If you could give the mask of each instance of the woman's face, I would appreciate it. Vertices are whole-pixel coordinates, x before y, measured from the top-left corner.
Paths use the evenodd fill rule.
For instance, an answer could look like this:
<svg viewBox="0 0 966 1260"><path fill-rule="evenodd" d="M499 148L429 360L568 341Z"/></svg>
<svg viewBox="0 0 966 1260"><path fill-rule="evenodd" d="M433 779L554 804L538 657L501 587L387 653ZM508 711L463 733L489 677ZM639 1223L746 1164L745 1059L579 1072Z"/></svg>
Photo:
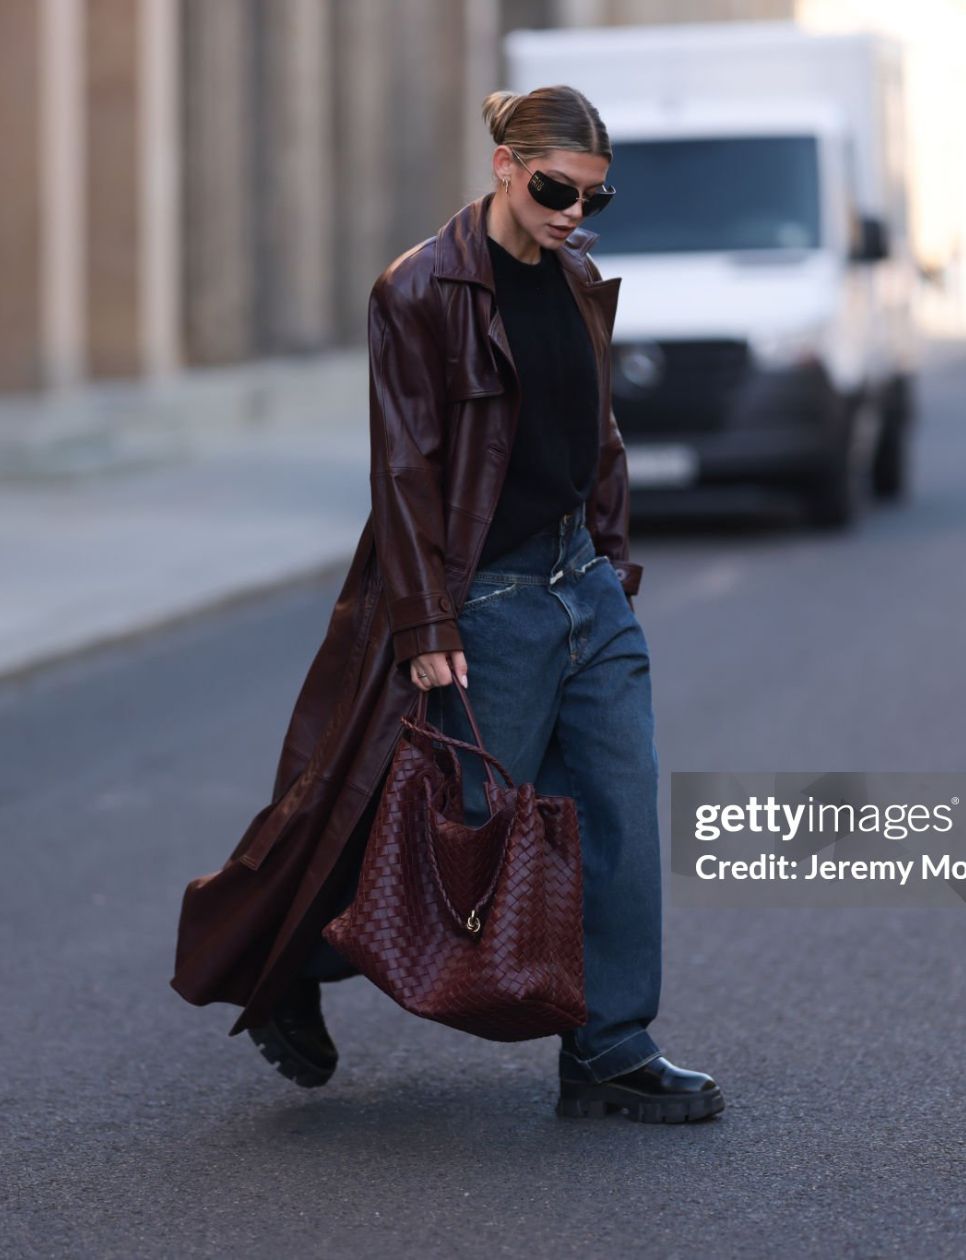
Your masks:
<svg viewBox="0 0 966 1260"><path fill-rule="evenodd" d="M579 199L565 209L555 210L542 206L532 197L527 187L531 172L538 170L556 180L573 185L585 196L597 190L605 183L609 164L607 159L601 156L561 149L552 149L532 159L524 158L529 172L514 158L508 146L500 145L494 155L494 171L500 179L507 175L511 182L508 196L500 183L497 189L500 201L505 204L518 227L540 245L549 248L558 248L583 218L582 204Z"/></svg>

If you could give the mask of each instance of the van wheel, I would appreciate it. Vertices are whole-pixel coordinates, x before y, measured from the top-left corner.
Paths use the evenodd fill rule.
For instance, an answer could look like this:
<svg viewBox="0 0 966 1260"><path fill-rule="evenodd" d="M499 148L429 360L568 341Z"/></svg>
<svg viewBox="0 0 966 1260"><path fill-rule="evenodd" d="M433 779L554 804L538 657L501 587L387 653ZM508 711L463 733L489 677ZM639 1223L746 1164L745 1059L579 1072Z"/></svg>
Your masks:
<svg viewBox="0 0 966 1260"><path fill-rule="evenodd" d="M830 456L820 473L815 475L807 486L805 496L805 512L810 524L820 529L848 529L858 520L865 503L865 490L868 486L869 464L868 454L864 457L857 439L860 435L859 415L857 409L850 418L843 445Z"/></svg>
<svg viewBox="0 0 966 1260"><path fill-rule="evenodd" d="M909 435L912 416L911 383L908 377L898 377L891 383L883 405L883 427L872 470L872 485L875 496L882 500L901 500L907 496L909 487Z"/></svg>
<svg viewBox="0 0 966 1260"><path fill-rule="evenodd" d="M860 492L854 462L849 459L848 452L841 452L814 480L806 496L805 504L808 523L815 527L825 529L839 529L851 527L857 519L859 512Z"/></svg>

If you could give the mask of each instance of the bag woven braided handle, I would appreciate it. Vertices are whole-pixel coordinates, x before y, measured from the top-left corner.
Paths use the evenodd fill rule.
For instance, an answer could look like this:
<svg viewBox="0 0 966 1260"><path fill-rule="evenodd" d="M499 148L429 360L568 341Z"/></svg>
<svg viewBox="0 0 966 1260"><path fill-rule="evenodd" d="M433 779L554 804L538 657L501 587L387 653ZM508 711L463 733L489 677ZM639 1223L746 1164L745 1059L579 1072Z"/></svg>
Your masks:
<svg viewBox="0 0 966 1260"><path fill-rule="evenodd" d="M421 734L476 753L484 759L484 768L489 781L495 787L496 781L490 767L490 763L496 766L510 788L515 787L513 779L499 760L482 747L482 738L464 688L457 682L460 695L472 729L477 741L476 745L448 736L425 719L428 692L421 691L416 711L416 721L403 715L400 720L403 725Z"/></svg>

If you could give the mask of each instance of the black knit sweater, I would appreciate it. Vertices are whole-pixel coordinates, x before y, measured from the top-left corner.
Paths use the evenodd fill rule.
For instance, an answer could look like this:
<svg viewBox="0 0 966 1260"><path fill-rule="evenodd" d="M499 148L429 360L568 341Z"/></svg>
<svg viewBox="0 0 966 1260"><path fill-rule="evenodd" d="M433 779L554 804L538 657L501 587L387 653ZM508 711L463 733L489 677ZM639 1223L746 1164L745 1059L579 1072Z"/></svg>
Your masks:
<svg viewBox="0 0 966 1260"><path fill-rule="evenodd" d="M502 492L478 563L488 563L579 505L590 493L596 474L599 451L597 370L589 332L554 251L542 247L539 263L525 264L488 236L496 288L496 300L523 390L518 426Z"/></svg>

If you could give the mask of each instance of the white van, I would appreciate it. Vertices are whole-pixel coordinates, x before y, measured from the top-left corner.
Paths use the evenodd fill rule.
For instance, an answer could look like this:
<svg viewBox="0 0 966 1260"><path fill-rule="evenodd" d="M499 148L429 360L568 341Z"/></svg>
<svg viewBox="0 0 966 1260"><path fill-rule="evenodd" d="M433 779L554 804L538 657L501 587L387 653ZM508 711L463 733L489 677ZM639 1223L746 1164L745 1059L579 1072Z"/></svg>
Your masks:
<svg viewBox="0 0 966 1260"><path fill-rule="evenodd" d="M591 252L604 277L622 276L613 343L612 404L628 450L633 509L650 508L688 488L790 488L803 496L811 522L832 528L851 524L869 486L881 498L900 498L907 486L907 454L918 352L913 316L915 272L907 234L902 60L900 48L885 38L865 34L813 35L789 23L728 23L511 32L505 39L510 87L518 92L549 83L572 83L595 103L608 129L615 152L607 179L619 190L611 205L587 225L600 235Z"/></svg>

